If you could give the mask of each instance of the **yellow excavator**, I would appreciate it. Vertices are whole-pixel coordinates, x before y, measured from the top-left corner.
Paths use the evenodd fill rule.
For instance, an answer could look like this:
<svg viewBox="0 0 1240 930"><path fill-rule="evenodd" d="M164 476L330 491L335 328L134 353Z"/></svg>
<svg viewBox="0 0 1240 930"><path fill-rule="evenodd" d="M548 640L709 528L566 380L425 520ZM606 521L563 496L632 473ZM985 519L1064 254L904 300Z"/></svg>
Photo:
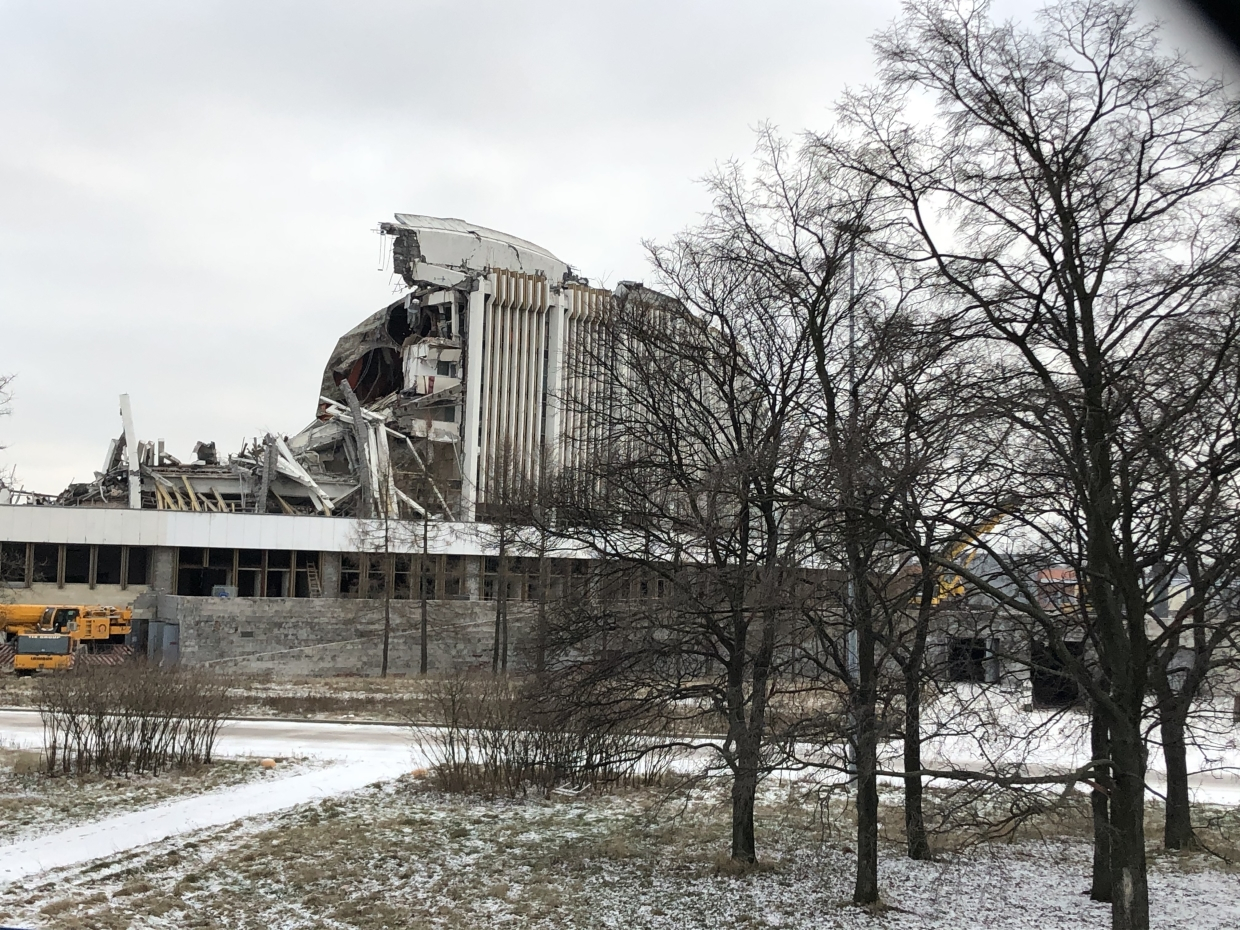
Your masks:
<svg viewBox="0 0 1240 930"><path fill-rule="evenodd" d="M101 606L23 605L0 605L0 621L5 643L14 646L13 667L19 675L28 675L37 670L61 670L72 668L79 654L122 653L132 626L132 613L131 609Z"/></svg>
<svg viewBox="0 0 1240 930"><path fill-rule="evenodd" d="M966 568L977 558L979 551L975 544L979 537L995 529L1009 515L1003 510L998 510L988 518L968 531L969 538L954 543L944 554L948 560L955 562L963 555L962 564ZM961 596L965 593L965 582L961 576L949 570L943 569L939 572L936 592L931 598L931 603L936 605L949 598ZM1001 506L1005 508L1012 506L1015 502L1014 498L1001 502Z"/></svg>

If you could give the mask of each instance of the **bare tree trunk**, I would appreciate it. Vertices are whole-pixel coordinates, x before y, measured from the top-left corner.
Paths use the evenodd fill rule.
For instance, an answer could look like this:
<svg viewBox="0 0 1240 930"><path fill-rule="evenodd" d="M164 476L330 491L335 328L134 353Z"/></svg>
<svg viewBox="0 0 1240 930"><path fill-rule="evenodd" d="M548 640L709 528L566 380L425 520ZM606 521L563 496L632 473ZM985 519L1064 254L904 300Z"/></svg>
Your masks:
<svg viewBox="0 0 1240 930"><path fill-rule="evenodd" d="M878 902L878 838L877 834L878 802L876 771L876 739L874 706L859 700L857 723L857 861L853 901L857 904L872 904Z"/></svg>
<svg viewBox="0 0 1240 930"><path fill-rule="evenodd" d="M739 754L738 763L732 786L732 826L731 859L751 864L756 861L756 841L754 816L758 778L758 767L757 752L747 748Z"/></svg>
<svg viewBox="0 0 1240 930"><path fill-rule="evenodd" d="M506 672L509 652L509 639L508 608L506 594L503 601L503 609L501 621L501 638L500 661L500 669L501 673Z"/></svg>
<svg viewBox="0 0 1240 930"><path fill-rule="evenodd" d="M908 858L916 860L930 859L930 852L924 818L924 802L923 783L921 774L920 691L919 675L907 667L905 673L905 707L903 760L904 764L904 817Z"/></svg>
<svg viewBox="0 0 1240 930"><path fill-rule="evenodd" d="M1161 702L1160 729L1167 774L1166 804L1164 834L1164 848L1171 850L1182 850L1195 848L1197 844L1192 825L1186 753L1184 708L1180 706L1184 702L1168 695L1167 700Z"/></svg>
<svg viewBox="0 0 1240 930"><path fill-rule="evenodd" d="M875 903L879 900L878 879L878 803L877 780L877 734L875 708L877 696L874 634L860 558L853 556L850 567L854 578L854 612L857 636L857 679L854 697L856 729L857 769L857 863L853 903L866 905Z"/></svg>
<svg viewBox="0 0 1240 930"><path fill-rule="evenodd" d="M546 540L544 533L539 562L539 594L536 623L537 622L535 652L535 675L544 676L546 672L546 659L548 632L547 602L549 594L550 581L549 577L550 571L549 559L545 556Z"/></svg>
<svg viewBox="0 0 1240 930"><path fill-rule="evenodd" d="M419 564L419 573L418 580L420 591L420 653L419 670L421 675L426 675L428 671L428 597L426 589L426 572L428 540L428 518L424 512L423 517L423 529L422 552Z"/></svg>
<svg viewBox="0 0 1240 930"><path fill-rule="evenodd" d="M920 605L910 649L901 667L904 685L905 708L903 761L904 765L904 814L907 854L910 859L926 860L931 858L924 814L924 785L920 771L922 767L921 750L921 689L930 619L930 606L937 588L938 574L924 557L920 562L923 578L920 596Z"/></svg>
<svg viewBox="0 0 1240 930"><path fill-rule="evenodd" d="M506 527L501 525L498 552L498 561L496 581L497 587L495 594L496 606L493 646L492 669L494 675L506 670L508 645L507 616L507 542Z"/></svg>
<svg viewBox="0 0 1240 930"><path fill-rule="evenodd" d="M384 558L385 573L384 584L384 622L381 669L381 677L386 678L388 673L391 623L391 588L393 576L393 560L391 554L385 553Z"/></svg>
<svg viewBox="0 0 1240 930"><path fill-rule="evenodd" d="M1112 831L1111 853L1112 891L1112 930L1149 930L1149 911L1144 828L1144 758L1140 727L1140 693L1135 696L1128 695L1129 720L1111 721L1110 736L1114 786L1110 807Z"/></svg>
<svg viewBox="0 0 1240 930"><path fill-rule="evenodd" d="M420 674L425 675L428 673L428 605L425 597L423 597L420 607L420 657L419 668Z"/></svg>
<svg viewBox="0 0 1240 930"><path fill-rule="evenodd" d="M1090 896L1093 901L1108 902L1112 901L1111 846L1111 828L1109 808L1109 796L1113 787L1108 766L1104 764L1094 766L1094 782L1096 786L1090 793L1094 844ZM1091 728L1091 755L1094 760L1109 759L1110 749L1106 723L1096 708L1092 715Z"/></svg>

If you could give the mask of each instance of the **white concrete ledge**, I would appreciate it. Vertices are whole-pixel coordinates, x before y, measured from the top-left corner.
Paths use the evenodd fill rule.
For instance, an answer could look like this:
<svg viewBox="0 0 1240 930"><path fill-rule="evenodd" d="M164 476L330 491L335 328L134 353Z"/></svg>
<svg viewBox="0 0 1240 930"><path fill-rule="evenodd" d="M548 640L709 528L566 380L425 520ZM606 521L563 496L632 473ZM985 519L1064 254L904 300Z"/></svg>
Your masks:
<svg viewBox="0 0 1240 930"><path fill-rule="evenodd" d="M195 547L345 552L374 550L375 523L352 518L269 514L204 513L110 508L0 505L0 541L14 542L173 547ZM477 524L431 522L428 529L428 551L435 554L482 555L489 551L487 527ZM396 552L421 552L422 523L418 522L394 522L389 549Z"/></svg>

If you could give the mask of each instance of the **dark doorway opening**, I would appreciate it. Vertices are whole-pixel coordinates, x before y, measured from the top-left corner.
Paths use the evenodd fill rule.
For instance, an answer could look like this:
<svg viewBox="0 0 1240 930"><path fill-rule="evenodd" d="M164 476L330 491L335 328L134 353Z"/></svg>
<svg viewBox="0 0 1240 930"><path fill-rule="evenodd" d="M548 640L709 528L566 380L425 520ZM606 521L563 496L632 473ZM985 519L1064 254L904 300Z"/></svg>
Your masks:
<svg viewBox="0 0 1240 930"><path fill-rule="evenodd" d="M207 597L212 595L212 588L217 585L226 585L229 572L222 568L182 567L179 571L177 590L177 595L188 596Z"/></svg>
<svg viewBox="0 0 1240 930"><path fill-rule="evenodd" d="M986 639L970 637L953 637L949 644L948 663L948 679L953 682L976 683L983 683L987 680L986 669L986 661L989 653Z"/></svg>
<svg viewBox="0 0 1240 930"><path fill-rule="evenodd" d="M1033 703L1035 707L1058 708L1073 706L1081 701L1079 686L1073 677L1065 671L1065 663L1057 652L1045 643L1033 641L1031 651L1031 678ZM1076 658L1084 657L1084 641L1065 641L1064 645L1069 653Z"/></svg>
<svg viewBox="0 0 1240 930"><path fill-rule="evenodd" d="M95 582L98 585L119 585L121 581L121 546L98 546L97 551Z"/></svg>

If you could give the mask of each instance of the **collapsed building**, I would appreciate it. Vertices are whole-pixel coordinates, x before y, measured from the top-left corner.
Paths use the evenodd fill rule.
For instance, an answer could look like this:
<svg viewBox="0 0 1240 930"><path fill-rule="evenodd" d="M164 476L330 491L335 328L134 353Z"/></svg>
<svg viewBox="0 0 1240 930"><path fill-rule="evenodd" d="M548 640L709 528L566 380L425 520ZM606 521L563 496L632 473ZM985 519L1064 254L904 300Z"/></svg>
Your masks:
<svg viewBox="0 0 1240 930"><path fill-rule="evenodd" d="M163 661L292 674L367 673L377 671L384 613L392 616L391 669L418 671L423 645L421 607L427 604L428 668L490 666L498 595L514 622L514 659L519 663L523 603L580 585L591 568L584 558L556 557L549 571L536 559L508 556L501 567L487 525L503 507L497 483L513 472L532 477L550 463L571 468L592 446L590 414L605 387L585 363L599 351L607 310L630 295L666 300L627 281L613 291L591 286L566 263L532 242L454 219L401 214L381 226L405 292L340 336L327 359L317 396L306 400L311 422L296 434L257 437L233 453L222 453L213 442L197 442L191 461L180 461L157 440L140 439L128 396L120 399L121 428L92 481L72 485L58 496L27 495L24 503L0 502L0 594L23 603L135 607L134 646ZM996 682L1006 677L998 657L1016 650L1001 646L985 622L942 636L943 663L953 681ZM393 518L403 530L374 537L382 518Z"/></svg>
<svg viewBox="0 0 1240 930"><path fill-rule="evenodd" d="M418 517L427 514L450 521L472 522L487 513L488 487L502 449L506 467L534 475L546 455L562 460L588 426L581 421L579 397L593 386L565 375L569 356L593 339L610 291L592 287L565 263L534 243L458 220L398 214L394 223L382 223L379 230L392 238L393 267L409 290L400 298L363 320L339 339L325 367L314 420L297 435L259 438L222 462L214 444L201 442L194 449L196 460L185 464L165 451L162 442L138 440L127 399L122 398L123 433L111 445L95 481L73 485L57 498L57 504L203 512Z"/></svg>
<svg viewBox="0 0 1240 930"><path fill-rule="evenodd" d="M24 503L0 503L0 576L13 598L30 603L135 605L148 650L169 660L212 662L262 655L302 670L362 671L338 649L321 661L312 654L321 646L345 641L339 622L348 616L360 642L370 636L360 605L383 592L402 600L427 595L452 622L448 662L488 653L484 634L473 646L465 627L485 628L490 613L477 602L495 594L495 569L477 525L492 513L497 464L534 476L547 460L571 457L589 426L583 413L595 386L569 362L598 338L601 317L613 294L590 283L549 251L531 242L459 220L399 214L381 225L405 293L340 336L327 361L310 424L296 434L263 436L226 455L212 442L198 442L191 461L179 461L160 441L140 438L127 395L120 398L122 429L92 481L72 485L58 496L28 495ZM367 522L382 517L426 521L425 534L385 541L394 562L376 565ZM519 558L503 574L513 600L522 600L523 573ZM556 569L569 577L575 569L567 561Z"/></svg>

